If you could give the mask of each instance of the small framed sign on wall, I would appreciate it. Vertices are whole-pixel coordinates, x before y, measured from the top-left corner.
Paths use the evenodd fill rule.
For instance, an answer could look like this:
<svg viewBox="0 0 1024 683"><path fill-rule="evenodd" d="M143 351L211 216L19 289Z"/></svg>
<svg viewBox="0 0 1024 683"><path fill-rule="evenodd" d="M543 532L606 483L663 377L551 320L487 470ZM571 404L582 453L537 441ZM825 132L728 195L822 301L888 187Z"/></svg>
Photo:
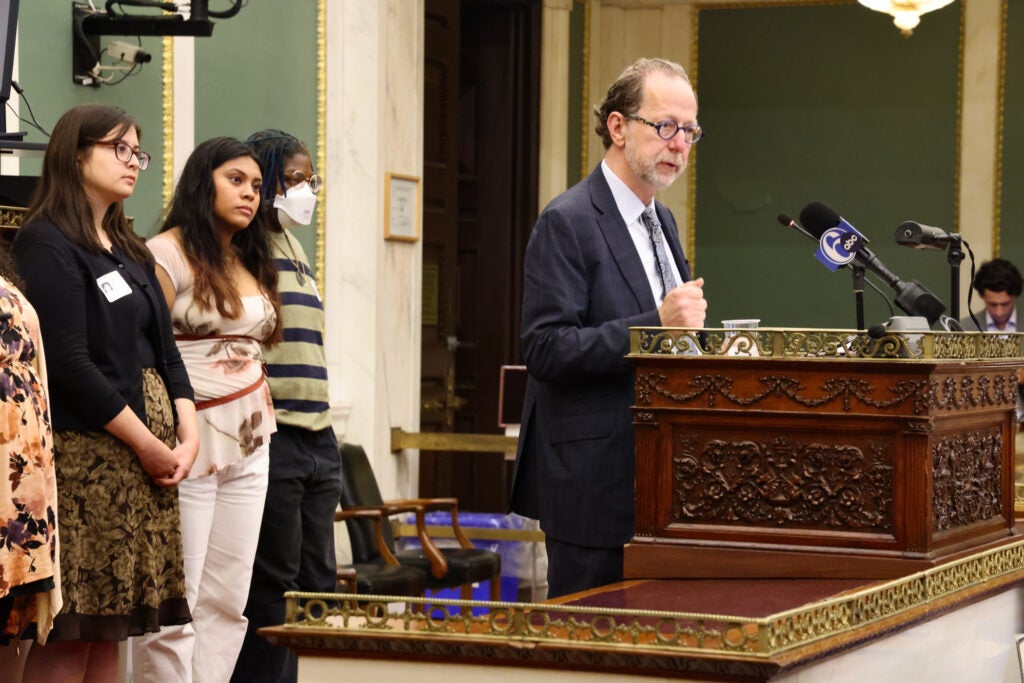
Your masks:
<svg viewBox="0 0 1024 683"><path fill-rule="evenodd" d="M418 241L420 234L420 179L414 176L386 173L385 182L385 192L384 239L413 242Z"/></svg>

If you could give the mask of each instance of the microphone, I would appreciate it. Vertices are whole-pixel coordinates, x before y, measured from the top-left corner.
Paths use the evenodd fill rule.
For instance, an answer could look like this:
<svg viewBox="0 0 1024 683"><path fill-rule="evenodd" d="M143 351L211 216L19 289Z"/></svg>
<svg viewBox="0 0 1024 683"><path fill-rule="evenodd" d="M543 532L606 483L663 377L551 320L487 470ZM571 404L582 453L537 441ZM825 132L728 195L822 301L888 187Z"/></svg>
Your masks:
<svg viewBox="0 0 1024 683"><path fill-rule="evenodd" d="M814 236L793 219L786 214L778 214L777 219L784 227L790 227L795 229L817 243L820 239ZM887 306L891 316L896 314L889 299L873 281L865 278L864 281L877 292ZM839 267L845 267L845 265Z"/></svg>
<svg viewBox="0 0 1024 683"><path fill-rule="evenodd" d="M782 226L792 228L802 233L812 239L816 240L819 239L815 237L788 215L779 213L777 219Z"/></svg>
<svg viewBox="0 0 1024 683"><path fill-rule="evenodd" d="M870 338L876 340L880 339L886 336L887 332L887 329L884 324L874 324L867 328L867 333Z"/></svg>
<svg viewBox="0 0 1024 683"><path fill-rule="evenodd" d="M843 261L833 261L838 265L852 261L877 275L896 292L895 302L897 306L909 315L926 317L929 324L934 324L945 311L945 306L937 297L916 281L907 282L902 280L882 263L866 245L867 239L862 237L853 241L857 244L854 250L847 250ZM800 220L811 235L819 239L821 246L820 252L826 252L826 246L839 247L835 244L825 245L833 237L837 241L841 236L848 238L852 235L860 235L852 226L841 218L838 213L823 203L815 201L805 206L800 215ZM827 252L823 258L818 258L824 262L830 257Z"/></svg>
<svg viewBox="0 0 1024 683"><path fill-rule="evenodd" d="M923 225L913 221L906 221L897 228L894 236L897 244L918 249L931 249L944 250L949 243L959 241L960 235L956 233L949 233L939 228Z"/></svg>

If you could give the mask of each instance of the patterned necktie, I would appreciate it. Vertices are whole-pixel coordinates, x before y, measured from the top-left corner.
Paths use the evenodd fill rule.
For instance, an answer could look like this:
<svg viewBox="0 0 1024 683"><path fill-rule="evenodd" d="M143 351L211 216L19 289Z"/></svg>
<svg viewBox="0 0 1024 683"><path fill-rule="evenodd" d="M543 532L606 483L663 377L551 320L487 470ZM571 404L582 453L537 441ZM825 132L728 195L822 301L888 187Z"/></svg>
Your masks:
<svg viewBox="0 0 1024 683"><path fill-rule="evenodd" d="M653 209L648 206L641 215L641 221L648 230L655 258L657 271L663 287L662 298L677 285L666 250L662 229Z"/></svg>

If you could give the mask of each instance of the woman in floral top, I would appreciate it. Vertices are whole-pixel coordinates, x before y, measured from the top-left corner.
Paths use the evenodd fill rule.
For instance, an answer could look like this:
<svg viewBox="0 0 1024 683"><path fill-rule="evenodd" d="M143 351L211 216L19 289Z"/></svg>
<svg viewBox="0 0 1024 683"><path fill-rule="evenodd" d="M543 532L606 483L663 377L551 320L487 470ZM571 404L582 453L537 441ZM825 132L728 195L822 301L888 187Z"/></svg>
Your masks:
<svg viewBox="0 0 1024 683"><path fill-rule="evenodd" d="M37 314L16 285L21 285L5 243L0 248L0 368L0 472L0 647L0 670L0 680L15 672L15 659L27 651L20 641L32 624L37 624L36 639L45 644L54 617L61 607L57 550L57 500L52 438L46 392L46 376Z"/></svg>
<svg viewBox="0 0 1024 683"><path fill-rule="evenodd" d="M280 341L276 277L260 208L261 169L248 146L232 138L215 138L198 145L186 163L160 234L147 243L157 262L157 276L170 310L177 344L195 391L201 449L189 477L179 487L185 560L186 591L194 623L135 640L133 654L136 681L191 680L190 671L197 680L228 681L246 630L245 606L267 486L269 440L276 427L260 354L261 344Z"/></svg>

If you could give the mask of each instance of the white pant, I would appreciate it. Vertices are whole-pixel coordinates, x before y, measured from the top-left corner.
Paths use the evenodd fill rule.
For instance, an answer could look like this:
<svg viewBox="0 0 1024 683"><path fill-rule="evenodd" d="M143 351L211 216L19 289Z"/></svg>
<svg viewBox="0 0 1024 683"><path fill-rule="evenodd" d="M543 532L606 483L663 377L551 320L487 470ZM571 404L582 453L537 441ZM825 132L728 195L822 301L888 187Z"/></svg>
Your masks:
<svg viewBox="0 0 1024 683"><path fill-rule="evenodd" d="M247 620L244 616L268 483L269 449L268 445L218 473L179 483L179 499L182 527L186 596L193 620L190 624L162 628L159 632L132 639L132 662L134 683L205 682L217 683L229 681L246 632Z"/></svg>

